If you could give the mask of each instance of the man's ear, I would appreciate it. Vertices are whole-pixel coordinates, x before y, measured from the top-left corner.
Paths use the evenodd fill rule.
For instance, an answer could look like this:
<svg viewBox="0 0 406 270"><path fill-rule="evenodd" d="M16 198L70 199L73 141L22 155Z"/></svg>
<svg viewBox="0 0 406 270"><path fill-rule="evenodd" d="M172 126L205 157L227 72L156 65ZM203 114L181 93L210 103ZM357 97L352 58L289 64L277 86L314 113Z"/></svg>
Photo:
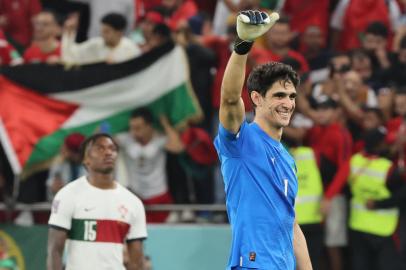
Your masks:
<svg viewBox="0 0 406 270"><path fill-rule="evenodd" d="M260 107L262 104L263 97L262 97L260 93L256 91L252 91L250 94L251 99L254 104L256 107Z"/></svg>

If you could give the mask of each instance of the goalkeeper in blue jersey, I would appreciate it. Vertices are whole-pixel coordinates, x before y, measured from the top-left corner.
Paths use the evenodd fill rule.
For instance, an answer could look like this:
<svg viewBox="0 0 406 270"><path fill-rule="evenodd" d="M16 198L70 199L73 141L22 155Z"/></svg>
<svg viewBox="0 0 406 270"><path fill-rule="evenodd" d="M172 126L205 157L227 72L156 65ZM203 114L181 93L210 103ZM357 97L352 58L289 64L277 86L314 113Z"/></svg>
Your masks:
<svg viewBox="0 0 406 270"><path fill-rule="evenodd" d="M297 189L296 165L293 159L280 143L283 127L288 125L295 107L296 89L299 83L298 75L291 67L281 63L272 62L255 68L248 77L247 86L255 112L255 117L253 123L246 123L244 113L244 106L241 96L244 81L248 53L255 40L269 30L279 17L277 13L268 14L257 11L242 11L237 18L237 29L238 37L224 75L222 85L219 117L220 123L218 135L214 141L221 163L221 168L225 184L227 209L232 229L232 248L227 270L242 269L285 270L312 270L304 235L295 220L294 205Z"/></svg>

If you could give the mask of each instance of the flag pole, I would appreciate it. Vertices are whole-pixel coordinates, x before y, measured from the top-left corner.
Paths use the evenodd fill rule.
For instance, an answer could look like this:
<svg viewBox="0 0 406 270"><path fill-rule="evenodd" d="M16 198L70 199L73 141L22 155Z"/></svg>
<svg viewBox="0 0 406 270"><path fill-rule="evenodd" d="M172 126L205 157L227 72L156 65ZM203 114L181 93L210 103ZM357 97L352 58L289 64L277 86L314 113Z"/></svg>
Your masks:
<svg viewBox="0 0 406 270"><path fill-rule="evenodd" d="M22 168L20 164L16 153L6 130L1 115L0 118L0 142L3 148L5 155L9 162L14 177L13 182L13 187L12 192L10 197L5 198L6 208L6 222L10 222L12 218L12 213L16 205L17 200L19 193L20 182L20 178L22 170Z"/></svg>

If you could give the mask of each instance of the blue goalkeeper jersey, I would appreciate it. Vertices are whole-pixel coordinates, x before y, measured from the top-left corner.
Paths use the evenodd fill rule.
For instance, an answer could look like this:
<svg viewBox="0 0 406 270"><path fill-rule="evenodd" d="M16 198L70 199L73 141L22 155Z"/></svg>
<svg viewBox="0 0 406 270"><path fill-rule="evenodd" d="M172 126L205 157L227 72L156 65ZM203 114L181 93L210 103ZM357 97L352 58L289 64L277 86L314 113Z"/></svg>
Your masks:
<svg viewBox="0 0 406 270"><path fill-rule="evenodd" d="M232 134L220 125L218 134L214 142L221 164L221 169L225 185L227 210L232 232L232 240L231 253L228 264L227 270L237 266L267 270L295 270L295 260L293 246L293 229L295 216L294 205L297 189L296 165L293 159L280 142L273 139L267 134L255 123L248 124L244 121L238 134Z"/></svg>

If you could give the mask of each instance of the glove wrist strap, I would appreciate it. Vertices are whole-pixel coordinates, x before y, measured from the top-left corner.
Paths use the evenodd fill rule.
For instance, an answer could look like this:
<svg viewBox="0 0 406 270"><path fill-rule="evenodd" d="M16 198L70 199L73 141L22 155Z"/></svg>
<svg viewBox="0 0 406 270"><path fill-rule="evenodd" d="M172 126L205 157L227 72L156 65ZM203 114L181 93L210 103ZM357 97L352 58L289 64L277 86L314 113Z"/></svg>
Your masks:
<svg viewBox="0 0 406 270"><path fill-rule="evenodd" d="M242 55L244 55L248 53L252 47L254 42L253 41L249 41L243 40L238 37L237 38L234 44L234 50L237 54Z"/></svg>

